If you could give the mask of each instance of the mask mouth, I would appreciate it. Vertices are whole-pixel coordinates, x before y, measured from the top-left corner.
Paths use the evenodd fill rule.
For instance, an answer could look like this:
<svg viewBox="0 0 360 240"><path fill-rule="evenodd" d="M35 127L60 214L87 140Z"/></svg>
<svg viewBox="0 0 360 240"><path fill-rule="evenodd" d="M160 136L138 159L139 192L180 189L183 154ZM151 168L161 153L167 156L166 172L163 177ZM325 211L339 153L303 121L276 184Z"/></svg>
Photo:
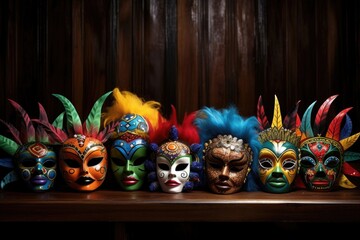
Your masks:
<svg viewBox="0 0 360 240"><path fill-rule="evenodd" d="M47 183L48 179L45 178L45 177L37 175L36 177L35 175L35 177L31 179L31 183L34 185L45 185Z"/></svg>
<svg viewBox="0 0 360 240"><path fill-rule="evenodd" d="M91 178L87 177L80 177L76 182L77 184L85 186L90 184L95 181Z"/></svg>
<svg viewBox="0 0 360 240"><path fill-rule="evenodd" d="M122 178L122 183L125 185L133 185L137 183L138 181L136 178L129 176L127 178L126 176L123 180Z"/></svg>
<svg viewBox="0 0 360 240"><path fill-rule="evenodd" d="M180 183L176 181L172 180L170 180L165 183L166 185L171 187L175 187L179 185L180 185Z"/></svg>

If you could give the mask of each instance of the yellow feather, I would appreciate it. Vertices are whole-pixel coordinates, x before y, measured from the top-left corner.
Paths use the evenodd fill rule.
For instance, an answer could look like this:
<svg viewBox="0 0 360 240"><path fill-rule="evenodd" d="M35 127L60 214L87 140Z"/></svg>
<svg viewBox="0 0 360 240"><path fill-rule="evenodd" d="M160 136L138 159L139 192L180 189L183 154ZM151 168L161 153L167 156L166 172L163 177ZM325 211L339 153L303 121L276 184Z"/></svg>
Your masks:
<svg viewBox="0 0 360 240"><path fill-rule="evenodd" d="M343 187L344 188L350 189L353 188L357 188L355 187L357 186L350 182L350 180L344 175L346 174L343 174L339 176L339 186Z"/></svg>
<svg viewBox="0 0 360 240"><path fill-rule="evenodd" d="M127 91L120 91L117 87L113 91L114 100L111 106L107 107L106 111L102 114L104 121L104 126L111 122L119 120L123 115L131 113L140 115L144 117L149 121L152 126L156 128L158 124L158 122L161 105L158 101L145 101L137 96L137 95L131 92Z"/></svg>
<svg viewBox="0 0 360 240"><path fill-rule="evenodd" d="M344 151L345 151L349 148L356 142L360 135L360 131L359 133L353 135L347 138L340 140L340 143L343 147Z"/></svg>
<svg viewBox="0 0 360 240"><path fill-rule="evenodd" d="M280 105L276 95L275 96L275 100L274 107L273 118L271 128L277 127L275 128L279 129L282 128L282 118L280 109Z"/></svg>

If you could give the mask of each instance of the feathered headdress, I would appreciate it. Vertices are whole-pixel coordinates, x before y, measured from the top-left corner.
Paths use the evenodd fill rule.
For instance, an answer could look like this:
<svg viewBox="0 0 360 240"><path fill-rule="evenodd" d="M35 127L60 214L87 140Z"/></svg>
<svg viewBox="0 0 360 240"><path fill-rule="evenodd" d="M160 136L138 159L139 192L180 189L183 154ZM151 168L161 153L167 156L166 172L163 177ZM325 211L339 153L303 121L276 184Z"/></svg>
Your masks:
<svg viewBox="0 0 360 240"><path fill-rule="evenodd" d="M17 113L21 118L21 125L19 130L12 124L5 121L1 119L0 120L8 129L13 139L0 135L0 148L2 149L12 157L13 157L19 148L19 147L28 143L36 142L40 142L44 144L51 144L53 143L46 132L43 127L39 125L35 126L31 120L27 112L23 108L23 107L13 100L8 99L11 105L13 106ZM1 188L3 188L10 183L18 180L18 177L14 170L14 164L12 158L2 158L0 161L0 165L7 168L12 169L1 181ZM63 117L63 113L59 115L52 124L49 123L47 114L43 106L38 102L39 112L39 119L44 122L50 125L55 126L61 122Z"/></svg>
<svg viewBox="0 0 360 240"><path fill-rule="evenodd" d="M339 112L332 120L329 125L326 132L325 137L333 140L338 143L343 152L343 160L342 173L339 182L339 186L346 188L354 188L356 187L346 176L360 177L360 172L348 163L360 159L360 153L347 151L357 140L360 136L360 132L353 135L351 135L352 129L352 122L350 118L347 114L353 107L349 107ZM315 100L306 110L302 118L300 129L301 135L301 142L302 142L309 138L316 137L321 137L326 128L326 122L329 109L332 103L338 95L334 95L326 99L320 107L315 117L313 127L311 124L311 113L316 102ZM345 122L342 128L341 127L345 116Z"/></svg>
<svg viewBox="0 0 360 240"><path fill-rule="evenodd" d="M297 113L300 101L297 102L294 109L285 116L284 121L282 121L280 106L277 96L275 94L275 99L273 117L271 127L265 113L264 107L262 102L262 98L263 97L259 96L257 108L257 118L260 124L260 128L259 139L261 143L270 140L283 140L291 143L295 146L299 146L298 145L300 139L297 135L296 130L300 124L300 119Z"/></svg>
<svg viewBox="0 0 360 240"><path fill-rule="evenodd" d="M201 182L202 166L198 159L198 153L201 147L199 143L200 140L197 128L194 124L194 120L196 116L196 111L189 114L185 114L182 123L177 122L177 115L175 107L171 104L172 111L169 119L159 119L159 124L157 130L153 131L150 131L149 137L150 145L152 152L156 152L159 146L164 143L168 141L179 141L183 143L189 147L193 158L190 169L190 180L185 185L183 191L190 191L194 188L201 187ZM159 187L156 179L155 166L155 162L147 162L147 167L149 170L148 178L149 178L150 185L149 187L150 191L155 191L159 189Z"/></svg>
<svg viewBox="0 0 360 240"><path fill-rule="evenodd" d="M160 113L161 104L156 101L145 101L132 92L126 91L120 91L119 88L115 88L113 91L114 100L111 106L107 107L106 111L102 115L104 122L104 126L110 122L114 122L120 120L124 115L129 114L136 114L146 119L150 126L151 125L153 130L156 130L159 122L161 123L162 117ZM147 131L146 133L139 131L135 133L142 137L147 138Z"/></svg>
<svg viewBox="0 0 360 240"><path fill-rule="evenodd" d="M48 133L53 139L56 143L61 144L66 141L70 137L74 137L74 135L83 135L87 137L91 137L97 139L103 143L107 141L110 135L114 130L117 123L109 122L100 132L101 124L101 111L103 104L112 91L109 91L101 96L94 104L85 122L83 124L73 104L65 97L59 94L54 94L52 95L59 99L64 106L65 110L66 122L66 126L63 128L59 128L46 122L41 119L33 119L33 121L37 122L43 125L45 129Z"/></svg>
<svg viewBox="0 0 360 240"><path fill-rule="evenodd" d="M230 135L239 139L241 139L248 144L252 151L253 155L253 159L257 159L260 150L261 144L258 139L259 123L255 116L252 116L246 119L239 115L238 111L235 106L231 106L220 111L210 107L204 107L199 111L195 120L195 125L198 126L201 145L204 147L206 142L220 135ZM252 170L248 175L244 187L248 191L254 191L259 190L256 183L255 168L251 165Z"/></svg>

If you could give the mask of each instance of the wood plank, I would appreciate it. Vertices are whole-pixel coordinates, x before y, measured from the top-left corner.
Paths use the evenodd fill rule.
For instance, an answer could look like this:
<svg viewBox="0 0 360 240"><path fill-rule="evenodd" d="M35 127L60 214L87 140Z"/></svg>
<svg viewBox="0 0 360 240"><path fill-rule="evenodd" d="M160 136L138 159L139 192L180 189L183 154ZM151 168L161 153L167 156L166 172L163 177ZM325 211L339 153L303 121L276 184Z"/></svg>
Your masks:
<svg viewBox="0 0 360 240"><path fill-rule="evenodd" d="M155 222L159 221L170 222L214 222L218 221L233 222L355 222L360 221L360 190L356 190L342 190L330 192L312 192L304 190L299 190L284 194L275 194L263 192L243 192L227 195L222 195L204 191L195 191L187 193L170 194L161 192L134 191L130 192L106 190L100 190L92 192L61 192L57 191L44 193L0 192L0 221L12 222L43 221L64 221L68 222L77 221L144 222Z"/></svg>

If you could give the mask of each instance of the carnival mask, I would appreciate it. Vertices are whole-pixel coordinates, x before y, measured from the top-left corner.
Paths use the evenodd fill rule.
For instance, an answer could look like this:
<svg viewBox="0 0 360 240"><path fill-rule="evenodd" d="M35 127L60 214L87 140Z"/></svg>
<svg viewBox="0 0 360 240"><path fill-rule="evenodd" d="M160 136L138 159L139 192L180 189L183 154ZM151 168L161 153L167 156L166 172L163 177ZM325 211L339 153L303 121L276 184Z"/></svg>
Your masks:
<svg viewBox="0 0 360 240"><path fill-rule="evenodd" d="M59 167L66 184L73 189L81 191L91 191L97 189L104 181L106 176L108 159L106 149L102 142L97 139L90 137L86 137L83 135L77 135L73 138L70 138L65 141L59 153Z"/></svg>
<svg viewBox="0 0 360 240"><path fill-rule="evenodd" d="M20 146L14 157L15 165L20 177L23 181L28 189L37 192L46 191L52 188L57 174L57 161L55 152L49 147L39 142L30 143Z"/></svg>
<svg viewBox="0 0 360 240"><path fill-rule="evenodd" d="M164 143L160 146L157 152L156 157L156 169L158 180L160 184L162 191L170 193L178 193L182 191L185 184L189 179L190 175L190 166L192 161L192 157L190 152L190 148L186 145L180 142L176 141L172 141Z"/></svg>
<svg viewBox="0 0 360 240"><path fill-rule="evenodd" d="M260 124L260 128L259 139L262 144L258 159L258 173L261 186L264 191L275 193L284 193L290 191L297 175L298 168L299 154L298 146L300 137L296 133L297 124L296 123L298 106L299 102L298 102L293 110L285 116L284 121L282 119L279 102L276 95L275 96L274 110L272 124L270 125L265 114L261 96L259 97L257 109L257 117Z"/></svg>
<svg viewBox="0 0 360 240"><path fill-rule="evenodd" d="M331 104L338 95L333 95L326 100L320 107L315 117L314 126L310 125L311 116L311 112L316 102L314 102L308 107L303 116L300 128L301 133L300 150L300 165L299 174L303 183L308 190L315 191L330 191L339 186L346 188L353 188L357 187L348 180L345 174L360 177L359 172L350 166L346 161L352 161L358 159L359 154L352 152L345 152L358 138L360 133L355 134L350 136L352 123L350 119L346 114L352 108L346 108L336 115L330 123L324 136L322 136L322 131L326 129L324 126L327 120L327 115ZM346 122L342 124L342 120L346 115Z"/></svg>
<svg viewBox="0 0 360 240"><path fill-rule="evenodd" d="M207 178L208 186L212 192L220 194L231 194L240 191L246 179L249 170L249 166L252 160L252 154L251 150L247 144L244 144L242 139L238 139L230 135L219 135L205 144L205 151L204 155L205 167L205 171Z"/></svg>

